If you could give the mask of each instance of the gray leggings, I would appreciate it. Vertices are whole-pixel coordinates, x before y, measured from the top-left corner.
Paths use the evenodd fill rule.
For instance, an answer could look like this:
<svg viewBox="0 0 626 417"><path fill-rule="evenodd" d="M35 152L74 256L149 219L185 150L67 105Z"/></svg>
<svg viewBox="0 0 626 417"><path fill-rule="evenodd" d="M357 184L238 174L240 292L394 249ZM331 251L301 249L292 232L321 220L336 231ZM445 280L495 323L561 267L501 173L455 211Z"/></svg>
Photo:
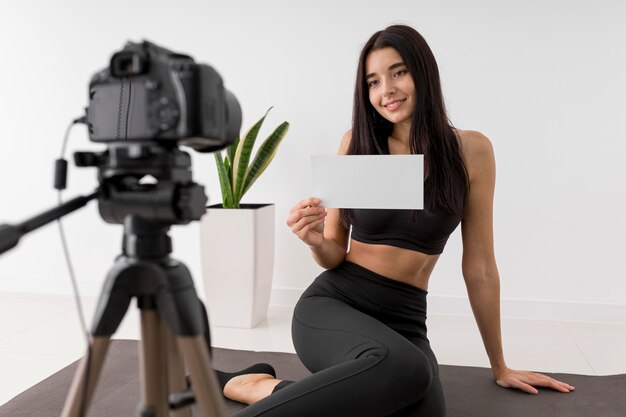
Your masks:
<svg viewBox="0 0 626 417"><path fill-rule="evenodd" d="M281 383L273 394L237 413L237 417L261 416L272 417L351 417L419 416L438 417L445 416L445 403L438 373L438 365L426 336L426 291L382 276L350 262L344 262L337 268L323 272L305 292L295 308L292 329L294 345L300 359L313 375L299 381Z"/></svg>

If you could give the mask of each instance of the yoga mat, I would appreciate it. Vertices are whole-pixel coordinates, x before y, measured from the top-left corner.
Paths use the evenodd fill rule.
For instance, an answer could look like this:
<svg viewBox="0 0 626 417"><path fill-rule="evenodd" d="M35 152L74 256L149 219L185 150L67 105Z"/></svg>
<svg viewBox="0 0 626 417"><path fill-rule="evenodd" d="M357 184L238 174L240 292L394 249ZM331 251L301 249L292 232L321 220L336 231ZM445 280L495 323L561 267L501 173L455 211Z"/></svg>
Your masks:
<svg viewBox="0 0 626 417"><path fill-rule="evenodd" d="M626 417L626 374L607 376L587 376L571 374L545 373L576 386L576 392L564 394L541 388L539 395L531 395L513 390L502 389L494 383L489 369L473 367L440 365L440 374L446 398L447 417ZM95 395L88 413L88 417L135 417L139 398L138 356L137 341L123 340L114 340L111 344ZM73 363L22 393L0 407L0 417L59 417L77 363ZM275 368L279 378L297 380L309 374L294 354L270 352L256 352L214 348L214 366L225 371L238 370L257 362L271 363ZM231 401L225 401L227 412L231 415L245 406ZM193 416L200 417L198 411L194 409Z"/></svg>

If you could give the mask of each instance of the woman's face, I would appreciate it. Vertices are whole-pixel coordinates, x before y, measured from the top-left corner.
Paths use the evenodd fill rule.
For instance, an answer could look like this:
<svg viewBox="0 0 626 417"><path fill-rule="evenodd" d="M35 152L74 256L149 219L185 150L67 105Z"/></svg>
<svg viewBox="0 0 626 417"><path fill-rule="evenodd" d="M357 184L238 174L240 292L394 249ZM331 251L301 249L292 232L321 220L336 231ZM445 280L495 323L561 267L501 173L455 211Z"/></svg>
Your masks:
<svg viewBox="0 0 626 417"><path fill-rule="evenodd" d="M369 92L369 100L378 113L383 117L394 124L403 123L410 123L415 109L415 87L414 82L408 70L399 53L391 46L369 52L365 64L366 81Z"/></svg>

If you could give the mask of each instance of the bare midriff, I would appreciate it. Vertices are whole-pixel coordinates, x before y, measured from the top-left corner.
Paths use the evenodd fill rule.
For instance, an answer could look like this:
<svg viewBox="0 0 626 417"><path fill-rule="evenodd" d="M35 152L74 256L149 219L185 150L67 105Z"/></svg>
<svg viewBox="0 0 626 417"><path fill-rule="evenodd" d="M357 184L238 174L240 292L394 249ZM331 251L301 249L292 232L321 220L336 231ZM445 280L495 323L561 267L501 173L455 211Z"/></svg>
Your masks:
<svg viewBox="0 0 626 417"><path fill-rule="evenodd" d="M430 255L407 249L386 245L370 244L357 241L350 239L350 250L347 254L345 260L354 263L386 277L395 280L426 290L428 289L428 282L431 274L440 255Z"/></svg>

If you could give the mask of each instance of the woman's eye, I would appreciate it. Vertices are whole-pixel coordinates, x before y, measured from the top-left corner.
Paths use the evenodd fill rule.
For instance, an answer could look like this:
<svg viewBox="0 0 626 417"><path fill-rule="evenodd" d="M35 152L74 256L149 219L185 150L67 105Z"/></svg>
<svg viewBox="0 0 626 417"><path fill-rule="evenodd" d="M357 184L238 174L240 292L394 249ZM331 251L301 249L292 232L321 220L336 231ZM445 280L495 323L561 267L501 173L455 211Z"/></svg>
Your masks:
<svg viewBox="0 0 626 417"><path fill-rule="evenodd" d="M368 87L370 87L370 88L374 87L378 84L378 80L370 80L368 83Z"/></svg>
<svg viewBox="0 0 626 417"><path fill-rule="evenodd" d="M403 69L398 71L393 74L394 77L398 77L403 75L407 73L407 70Z"/></svg>

